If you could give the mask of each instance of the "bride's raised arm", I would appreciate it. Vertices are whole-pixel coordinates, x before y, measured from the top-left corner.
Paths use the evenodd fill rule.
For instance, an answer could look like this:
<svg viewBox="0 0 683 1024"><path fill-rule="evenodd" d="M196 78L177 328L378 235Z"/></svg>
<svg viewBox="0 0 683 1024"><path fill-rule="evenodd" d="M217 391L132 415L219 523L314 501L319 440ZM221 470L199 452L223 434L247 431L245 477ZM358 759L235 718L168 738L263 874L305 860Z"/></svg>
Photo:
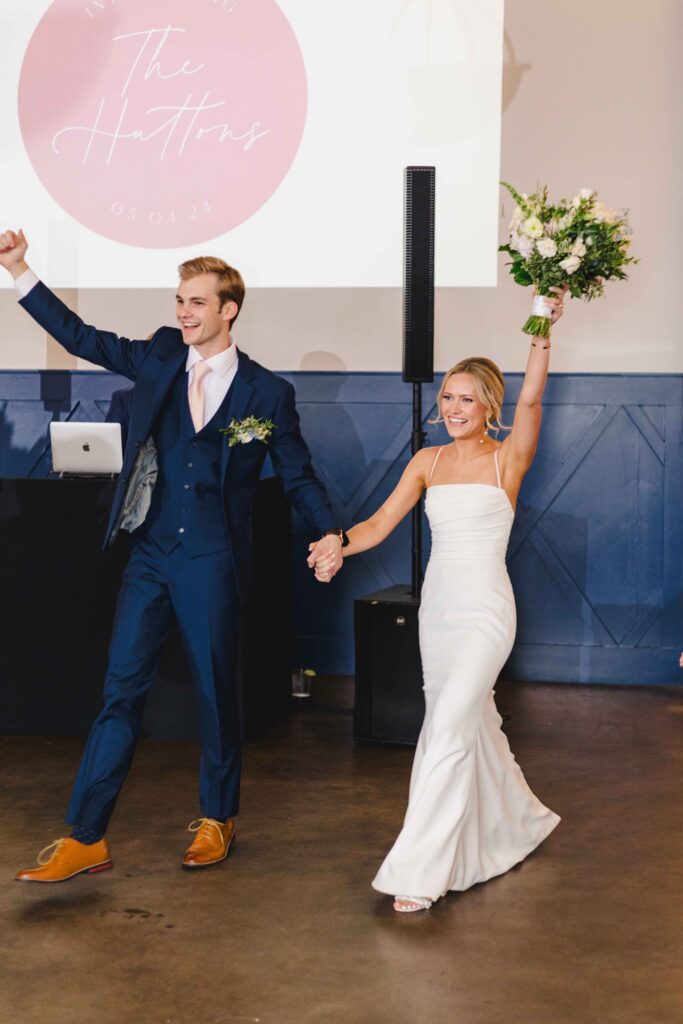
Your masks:
<svg viewBox="0 0 683 1024"><path fill-rule="evenodd" d="M549 338L533 337L523 382L516 408L511 432L501 446L501 450L505 458L506 475L518 477L518 486L533 460L540 435L541 417L541 404L547 378L551 344ZM554 288L555 296L543 297L553 311L550 319L554 323L562 314L565 289Z"/></svg>

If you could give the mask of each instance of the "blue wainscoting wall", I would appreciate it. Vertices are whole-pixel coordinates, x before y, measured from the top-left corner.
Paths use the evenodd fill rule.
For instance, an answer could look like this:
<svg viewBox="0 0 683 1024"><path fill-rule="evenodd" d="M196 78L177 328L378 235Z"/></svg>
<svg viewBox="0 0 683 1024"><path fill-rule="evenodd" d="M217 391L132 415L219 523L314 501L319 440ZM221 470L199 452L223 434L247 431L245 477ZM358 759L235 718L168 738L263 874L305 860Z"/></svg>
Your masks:
<svg viewBox="0 0 683 1024"><path fill-rule="evenodd" d="M677 375L552 375L546 391L542 437L537 457L523 487L507 559L518 603L518 641L505 672L511 678L593 683L659 684L681 682L683 674L676 664L683 645L683 440L682 377ZM346 527L372 513L386 498L408 461L411 425L411 386L402 383L398 374L284 373L296 386L303 431L313 453L315 464ZM410 578L410 525L408 517L380 548L350 560L331 586L316 585L304 563L309 536L299 525L296 540L296 621L298 662L324 673L353 673L352 599ZM112 391L129 383L105 372L4 372L0 373L0 475L16 477L44 476L49 472L48 425L52 419L102 420ZM510 374L504 420L511 421L522 375ZM442 428L429 427L428 443L436 445L447 439ZM437 389L425 387L426 408Z"/></svg>

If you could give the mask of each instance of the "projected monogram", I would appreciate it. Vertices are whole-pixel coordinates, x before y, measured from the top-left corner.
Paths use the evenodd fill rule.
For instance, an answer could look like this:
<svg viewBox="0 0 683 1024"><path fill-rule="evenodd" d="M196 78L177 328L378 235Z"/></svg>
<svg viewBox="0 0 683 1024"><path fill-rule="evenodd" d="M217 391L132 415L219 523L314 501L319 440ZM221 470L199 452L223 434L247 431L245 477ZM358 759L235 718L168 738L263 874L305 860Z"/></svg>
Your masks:
<svg viewBox="0 0 683 1024"><path fill-rule="evenodd" d="M114 240L148 248L176 247L201 242L232 229L252 216L277 190L295 158L305 125L307 94L304 64L294 32L274 0L155 0L93 0L85 6L66 0L55 0L39 23L24 57L19 92L20 123L27 152L42 183L62 208L87 228Z"/></svg>

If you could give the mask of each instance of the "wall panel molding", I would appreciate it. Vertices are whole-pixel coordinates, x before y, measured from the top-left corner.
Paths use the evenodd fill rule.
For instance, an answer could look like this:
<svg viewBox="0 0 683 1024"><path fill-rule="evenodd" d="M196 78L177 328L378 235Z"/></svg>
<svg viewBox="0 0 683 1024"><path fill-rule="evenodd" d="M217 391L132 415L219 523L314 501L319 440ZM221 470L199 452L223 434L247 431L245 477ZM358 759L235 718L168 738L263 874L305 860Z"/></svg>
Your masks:
<svg viewBox="0 0 683 1024"><path fill-rule="evenodd" d="M513 678L593 683L670 684L682 681L677 663L683 640L683 376L665 374L551 374L544 401L544 423L537 457L522 489L508 554L519 617L517 643L504 673ZM395 485L410 457L411 389L394 373L286 373L282 374L295 385L303 432L312 450L315 466L330 492L341 521L346 527L373 513ZM350 560L331 586L317 585L304 564L309 535L298 523L295 548L295 588L297 661L320 672L353 673L352 599L410 578L410 525L408 516L381 547ZM48 430L51 419L104 420L112 390L130 383L106 372L57 370L41 372L9 371L0 372L0 475L43 478L50 472ZM504 421L510 423L523 375L510 373ZM429 445L446 441L444 429L427 425ZM436 386L424 388L427 421L432 415Z"/></svg>

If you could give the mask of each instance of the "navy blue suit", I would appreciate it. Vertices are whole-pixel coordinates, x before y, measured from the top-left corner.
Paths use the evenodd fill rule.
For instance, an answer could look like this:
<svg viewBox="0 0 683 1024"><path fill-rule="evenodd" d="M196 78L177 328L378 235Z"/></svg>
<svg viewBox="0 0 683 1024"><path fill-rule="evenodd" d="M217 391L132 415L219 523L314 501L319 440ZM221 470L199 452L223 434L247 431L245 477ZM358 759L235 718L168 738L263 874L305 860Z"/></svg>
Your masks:
<svg viewBox="0 0 683 1024"><path fill-rule="evenodd" d="M106 422L118 422L121 427L121 435L122 445L124 449L126 445L133 397L133 388L129 387L112 392L109 408L105 418Z"/></svg>
<svg viewBox="0 0 683 1024"><path fill-rule="evenodd" d="M200 797L201 814L221 820L236 815L239 801L240 743L235 680L239 618L248 589L251 563L251 503L267 451L286 491L302 517L318 535L337 526L327 494L313 472L309 452L301 436L292 386L240 352L236 376L219 411L196 433L189 412L185 366L187 351L179 330L162 326L149 341L131 341L86 325L40 282L20 303L66 350L135 381L124 459L104 543L116 537L126 490L139 450L151 435L157 448L159 470L146 520L131 534L134 542L118 600L104 691L104 707L92 727L69 806L68 822L103 834L130 764L138 737L145 697L156 674L160 650L175 615L178 621L197 689L201 738ZM219 428L250 415L276 424L268 445L256 440L230 447Z"/></svg>

